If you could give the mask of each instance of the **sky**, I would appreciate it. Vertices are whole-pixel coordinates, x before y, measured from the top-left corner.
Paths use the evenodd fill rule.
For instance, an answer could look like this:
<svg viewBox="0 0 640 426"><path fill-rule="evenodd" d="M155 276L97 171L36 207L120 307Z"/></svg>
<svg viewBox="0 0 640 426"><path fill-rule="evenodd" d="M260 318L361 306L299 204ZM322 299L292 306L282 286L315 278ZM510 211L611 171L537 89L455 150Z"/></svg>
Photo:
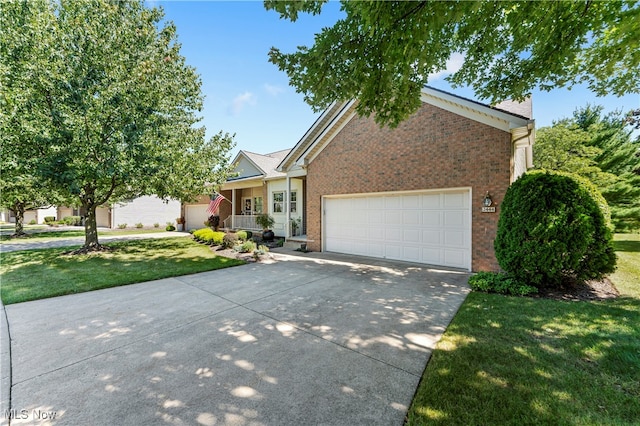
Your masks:
<svg viewBox="0 0 640 426"><path fill-rule="evenodd" d="M288 82L288 76L267 60L270 47L276 47L286 53L293 53L301 45L311 46L315 35L324 27L329 27L344 16L337 1L324 5L321 15L313 16L304 14L294 23L280 18L278 12L265 10L262 1L147 1L149 7L158 6L163 8L166 20L173 21L177 28L178 40L182 47L181 52L188 64L195 67L202 80L202 89L205 99L201 123L207 128L207 138L221 131L235 134L236 146L232 152L233 157L240 149L264 154L294 147L318 116ZM597 97L584 87L575 87L571 90L557 89L547 93L535 89L532 94L533 112L537 128L551 125L554 120L570 117L576 109L590 104L603 106L605 112L620 110L624 112L640 107L640 95L636 94L620 97ZM449 72L444 72L431 76L428 85L471 99L477 100L470 88L452 89L444 79ZM449 60L448 69L454 72L460 62L461 56Z"/></svg>

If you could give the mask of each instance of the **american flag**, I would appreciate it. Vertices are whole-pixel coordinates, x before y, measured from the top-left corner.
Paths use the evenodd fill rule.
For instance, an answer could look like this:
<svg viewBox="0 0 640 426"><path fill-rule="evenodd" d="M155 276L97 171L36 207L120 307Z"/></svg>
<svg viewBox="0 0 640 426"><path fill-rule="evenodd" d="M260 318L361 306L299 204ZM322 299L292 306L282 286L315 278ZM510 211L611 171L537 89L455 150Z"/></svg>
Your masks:
<svg viewBox="0 0 640 426"><path fill-rule="evenodd" d="M217 213L220 205L222 201L226 198L219 194L214 195L216 196L212 196L211 200L207 209L207 214L212 215L218 214Z"/></svg>

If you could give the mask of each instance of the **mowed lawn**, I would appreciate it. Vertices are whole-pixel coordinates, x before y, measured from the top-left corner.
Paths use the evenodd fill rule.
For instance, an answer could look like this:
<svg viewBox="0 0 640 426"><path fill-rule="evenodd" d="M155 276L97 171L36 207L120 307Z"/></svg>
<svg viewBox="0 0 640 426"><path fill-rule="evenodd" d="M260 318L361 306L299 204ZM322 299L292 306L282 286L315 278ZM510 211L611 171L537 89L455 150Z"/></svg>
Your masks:
<svg viewBox="0 0 640 426"><path fill-rule="evenodd" d="M618 234L615 239L619 270L610 277L622 295L618 299L592 302L578 301L573 302L472 293L467 298L432 355L408 414L407 425L640 425L640 234Z"/></svg>
<svg viewBox="0 0 640 426"><path fill-rule="evenodd" d="M207 246L196 243L191 238L178 237L174 238L114 242L107 245L114 250L107 252L101 252L84 255L64 255L73 248L63 248L31 250L3 253L0 265L0 293L4 304L9 304L124 285L212 270L243 264L243 261L218 256Z"/></svg>

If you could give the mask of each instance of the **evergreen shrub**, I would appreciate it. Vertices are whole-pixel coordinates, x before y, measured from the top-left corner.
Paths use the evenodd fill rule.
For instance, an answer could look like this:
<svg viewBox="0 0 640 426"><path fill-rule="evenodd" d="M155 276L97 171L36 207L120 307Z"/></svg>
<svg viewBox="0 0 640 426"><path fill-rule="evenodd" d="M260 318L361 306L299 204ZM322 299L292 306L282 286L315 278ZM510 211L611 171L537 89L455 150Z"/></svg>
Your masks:
<svg viewBox="0 0 640 426"><path fill-rule="evenodd" d="M526 173L513 183L506 193L502 203L496 239L494 243L496 257L501 268L518 281L540 287L557 287L568 281L582 281L601 278L615 269L616 259L613 246L609 211L605 200L591 183L578 176L567 173L538 170Z"/></svg>

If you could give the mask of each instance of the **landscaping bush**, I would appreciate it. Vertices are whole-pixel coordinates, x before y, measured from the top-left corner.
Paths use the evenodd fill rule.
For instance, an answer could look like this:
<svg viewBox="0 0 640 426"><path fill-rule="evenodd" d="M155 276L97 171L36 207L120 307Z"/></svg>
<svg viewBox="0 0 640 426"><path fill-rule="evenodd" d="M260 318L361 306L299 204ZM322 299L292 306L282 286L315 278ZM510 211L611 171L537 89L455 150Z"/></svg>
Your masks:
<svg viewBox="0 0 640 426"><path fill-rule="evenodd" d="M56 220L55 216L48 216L44 217L44 223L48 225Z"/></svg>
<svg viewBox="0 0 640 426"><path fill-rule="evenodd" d="M119 224L117 225L119 229L124 229L128 226L127 225L126 223L122 224Z"/></svg>
<svg viewBox="0 0 640 426"><path fill-rule="evenodd" d="M143 224L141 223L137 223L136 222L135 227L139 229L143 228Z"/></svg>
<svg viewBox="0 0 640 426"><path fill-rule="evenodd" d="M227 249L232 248L237 244L238 240L238 238L236 234L231 233L227 233L224 237L222 246Z"/></svg>
<svg viewBox="0 0 640 426"><path fill-rule="evenodd" d="M165 229L167 231L175 231L175 226L171 224L172 225L167 225Z"/></svg>
<svg viewBox="0 0 640 426"><path fill-rule="evenodd" d="M234 247L235 250L240 252L241 253L251 253L255 251L256 249L256 243L251 240L249 240L244 242L240 245Z"/></svg>
<svg viewBox="0 0 640 426"><path fill-rule="evenodd" d="M519 282L528 283L538 287L557 287L568 281L576 280L580 282L590 279L598 279L614 270L616 259L613 247L608 208L604 199L590 182L576 176L566 173L543 171L532 171L521 176L507 191L502 203L495 245L496 257L500 266Z"/></svg>
<svg viewBox="0 0 640 426"><path fill-rule="evenodd" d="M211 245L222 245L225 236L225 232L218 232L214 231L210 228L203 228L193 232L194 239L200 242Z"/></svg>
<svg viewBox="0 0 640 426"><path fill-rule="evenodd" d="M208 238L211 238L211 234L213 233L213 230L209 228L204 228L193 231L193 236L195 240L200 242L204 242L208 240Z"/></svg>
<svg viewBox="0 0 640 426"><path fill-rule="evenodd" d="M248 238L247 231L239 230L241 231L237 231L236 234L237 238L242 241L246 241Z"/></svg>
<svg viewBox="0 0 640 426"><path fill-rule="evenodd" d="M219 245L223 245L224 239L226 234L224 232L214 231L213 230L213 235L210 244L218 246Z"/></svg>
<svg viewBox="0 0 640 426"><path fill-rule="evenodd" d="M37 223L38 222L34 219L33 219L29 221L29 225L36 225Z"/></svg>
<svg viewBox="0 0 640 426"><path fill-rule="evenodd" d="M62 221L65 225L70 226L78 226L82 225L82 220L81 216L65 216Z"/></svg>
<svg viewBox="0 0 640 426"><path fill-rule="evenodd" d="M159 223L155 223L153 224L154 228L159 228L160 224L159 226Z"/></svg>
<svg viewBox="0 0 640 426"><path fill-rule="evenodd" d="M515 278L507 274L502 273L484 272L479 272L469 278L469 284L472 290L476 291L509 295L518 295L523 296L539 292L537 288L520 282Z"/></svg>

